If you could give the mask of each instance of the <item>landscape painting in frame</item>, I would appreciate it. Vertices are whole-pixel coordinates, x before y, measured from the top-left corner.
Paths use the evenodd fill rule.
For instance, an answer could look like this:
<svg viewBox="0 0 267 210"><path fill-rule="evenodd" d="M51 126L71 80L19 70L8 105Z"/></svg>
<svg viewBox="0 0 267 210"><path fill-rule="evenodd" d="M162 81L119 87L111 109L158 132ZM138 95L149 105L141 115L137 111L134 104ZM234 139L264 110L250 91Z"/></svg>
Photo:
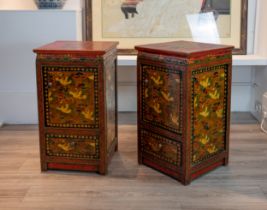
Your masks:
<svg viewBox="0 0 267 210"><path fill-rule="evenodd" d="M162 42L182 40L193 40L197 41L210 42L233 45L237 48L241 48L242 8L242 4L247 1L241 0L92 0L92 39L104 41L120 41L119 49L133 49L135 45Z"/></svg>

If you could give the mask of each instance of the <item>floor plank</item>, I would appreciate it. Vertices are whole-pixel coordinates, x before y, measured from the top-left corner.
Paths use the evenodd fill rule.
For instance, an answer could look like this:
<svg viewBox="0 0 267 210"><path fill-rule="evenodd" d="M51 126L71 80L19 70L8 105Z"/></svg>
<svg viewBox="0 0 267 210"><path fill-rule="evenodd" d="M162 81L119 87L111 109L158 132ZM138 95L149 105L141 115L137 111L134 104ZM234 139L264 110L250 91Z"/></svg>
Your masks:
<svg viewBox="0 0 267 210"><path fill-rule="evenodd" d="M230 138L230 163L228 167L221 167L207 174L196 180L189 186L184 186L173 179L145 166L137 164L136 119L134 114L120 115L119 138L119 150L114 157L109 168L109 173L106 177L95 173L86 173L63 171L49 171L44 173L40 173L39 154L38 131L37 125L5 126L0 129L0 210L60 210L116 210L120 209L127 210L173 210L267 210L267 135L261 132L258 124L232 124Z"/></svg>

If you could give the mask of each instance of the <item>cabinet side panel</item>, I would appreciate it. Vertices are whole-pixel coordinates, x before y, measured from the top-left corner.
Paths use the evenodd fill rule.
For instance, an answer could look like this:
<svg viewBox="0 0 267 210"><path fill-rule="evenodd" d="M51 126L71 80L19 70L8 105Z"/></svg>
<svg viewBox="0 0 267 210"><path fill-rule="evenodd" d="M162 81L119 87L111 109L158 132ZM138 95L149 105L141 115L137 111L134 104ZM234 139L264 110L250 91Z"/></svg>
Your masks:
<svg viewBox="0 0 267 210"><path fill-rule="evenodd" d="M195 164L199 163L225 150L226 125L227 105L227 73L228 65L219 65L214 67L202 68L198 70L194 70L192 74L192 114L191 118L192 122L192 163Z"/></svg>
<svg viewBox="0 0 267 210"><path fill-rule="evenodd" d="M195 58L190 61L191 63L192 74L191 79L191 115L190 119L191 123L191 148L190 152L191 166L191 178L194 179L218 166L227 164L229 155L229 144L230 110L231 80L231 52L225 51L213 55L209 55L199 58Z"/></svg>
<svg viewBox="0 0 267 210"><path fill-rule="evenodd" d="M109 149L112 145L114 142L116 138L116 92L115 94L116 86L116 82L115 73L116 69L115 60L112 56L105 64L105 80L106 88L105 92L106 96L106 115L107 133L107 137L106 135L107 141L107 149L109 152Z"/></svg>
<svg viewBox="0 0 267 210"><path fill-rule="evenodd" d="M38 57L37 56L36 63L36 70L37 88L38 107L38 112L39 130L39 136L40 154L40 159L41 169L42 171L46 171L47 169L45 148L46 142L45 144L44 129L44 114L43 87L43 81L42 76L43 78L42 71L41 63L38 59Z"/></svg>

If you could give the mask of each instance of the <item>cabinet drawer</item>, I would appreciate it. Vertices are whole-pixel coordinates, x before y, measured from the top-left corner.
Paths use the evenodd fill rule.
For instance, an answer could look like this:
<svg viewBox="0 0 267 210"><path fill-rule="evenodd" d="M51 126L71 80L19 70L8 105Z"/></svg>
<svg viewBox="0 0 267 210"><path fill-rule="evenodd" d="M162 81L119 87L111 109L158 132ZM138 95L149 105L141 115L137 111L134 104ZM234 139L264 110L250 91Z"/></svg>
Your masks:
<svg viewBox="0 0 267 210"><path fill-rule="evenodd" d="M95 160L99 159L99 137L97 136L90 136L70 135L48 134L46 134L46 156L63 157L73 158L84 159L90 159Z"/></svg>
<svg viewBox="0 0 267 210"><path fill-rule="evenodd" d="M142 130L141 133L141 150L145 156L149 156L153 158L153 159L157 159L171 164L177 166L181 166L181 144L161 136L157 134Z"/></svg>

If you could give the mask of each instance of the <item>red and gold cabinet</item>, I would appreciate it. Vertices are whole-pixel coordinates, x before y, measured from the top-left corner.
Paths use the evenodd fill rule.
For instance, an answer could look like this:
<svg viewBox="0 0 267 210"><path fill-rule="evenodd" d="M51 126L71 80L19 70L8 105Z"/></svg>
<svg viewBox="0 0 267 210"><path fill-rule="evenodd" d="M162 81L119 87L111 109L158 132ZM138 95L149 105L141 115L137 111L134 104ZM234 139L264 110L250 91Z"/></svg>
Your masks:
<svg viewBox="0 0 267 210"><path fill-rule="evenodd" d="M231 91L232 47L228 46L198 43L183 41L137 46L138 54L138 155L139 163L147 165L175 178L185 184L189 184L192 180L205 173L221 165L226 165L228 162L229 148L229 136L230 102Z"/></svg>
<svg viewBox="0 0 267 210"><path fill-rule="evenodd" d="M97 171L102 174L106 174L109 162L113 154L117 149L118 140L117 125L117 108L116 57L117 51L116 49L117 43L111 42L89 42L67 41L58 41L33 50L37 53L36 65L37 69L38 103L41 163L41 169L44 171L50 169L58 169L88 171Z"/></svg>

